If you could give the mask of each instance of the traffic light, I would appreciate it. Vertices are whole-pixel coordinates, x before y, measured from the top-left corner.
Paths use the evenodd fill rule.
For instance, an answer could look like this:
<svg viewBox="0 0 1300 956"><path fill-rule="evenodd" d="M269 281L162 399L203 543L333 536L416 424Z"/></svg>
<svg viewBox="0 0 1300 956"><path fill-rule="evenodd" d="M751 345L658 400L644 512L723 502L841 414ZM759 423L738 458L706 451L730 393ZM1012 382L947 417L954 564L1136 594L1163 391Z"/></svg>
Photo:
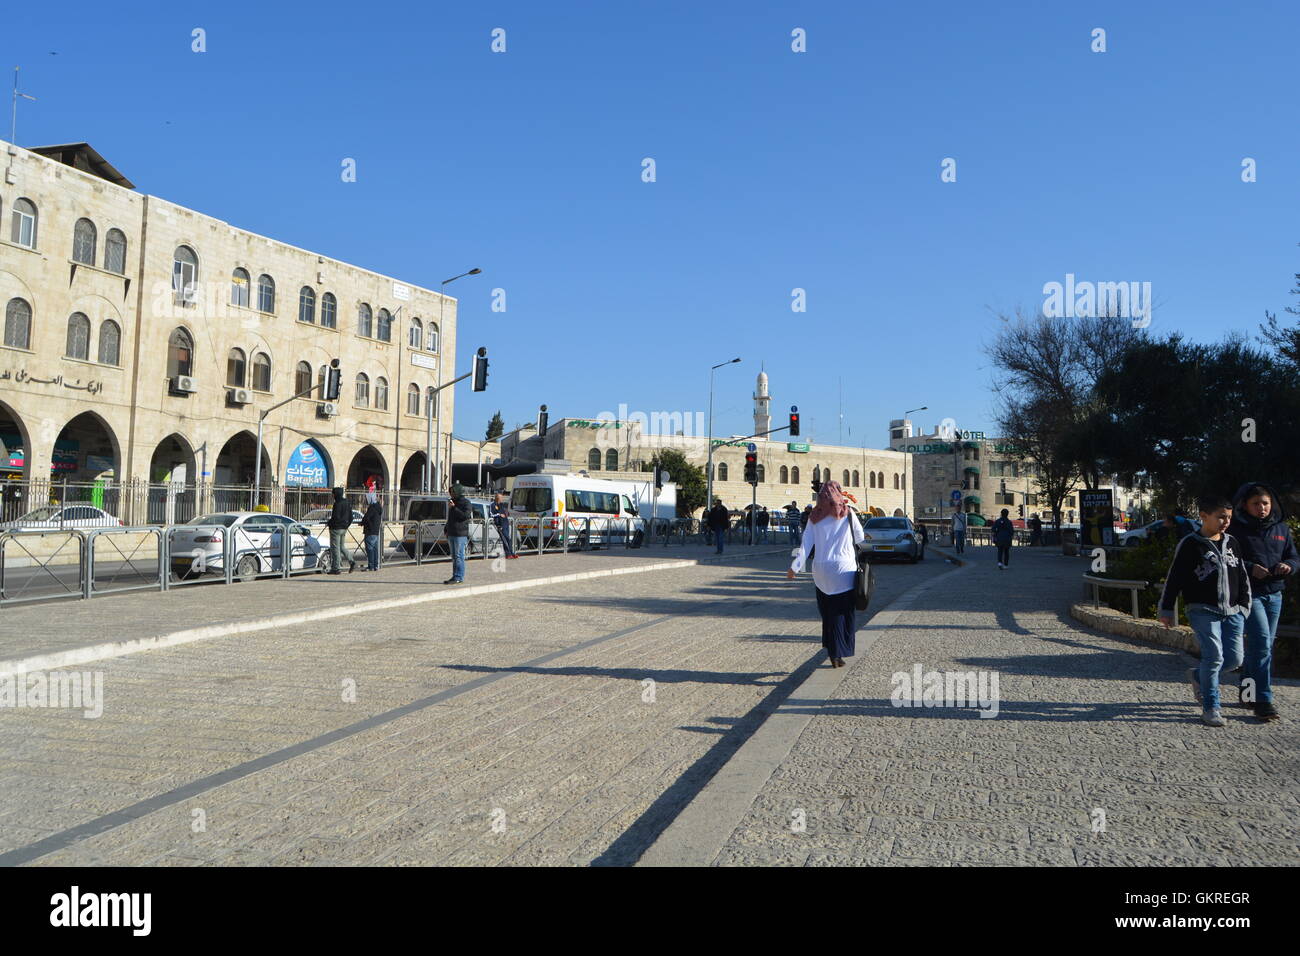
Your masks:
<svg viewBox="0 0 1300 956"><path fill-rule="evenodd" d="M799 417L799 413L791 413L789 416L789 434L794 437L798 437L800 433Z"/></svg>
<svg viewBox="0 0 1300 956"><path fill-rule="evenodd" d="M543 438L547 434L548 418L547 406L544 404L540 406L537 426L538 436Z"/></svg>
<svg viewBox="0 0 1300 956"><path fill-rule="evenodd" d="M822 484L823 483L819 480L814 479L811 483L814 495L818 495Z"/></svg>
<svg viewBox="0 0 1300 956"><path fill-rule="evenodd" d="M1019 511L1019 517L1024 519L1025 515L1025 505L1023 504L1018 505Z"/></svg>
<svg viewBox="0 0 1300 956"><path fill-rule="evenodd" d="M757 484L757 460L755 452L747 452L745 456L744 475L744 480L749 483L753 484Z"/></svg>
<svg viewBox="0 0 1300 956"><path fill-rule="evenodd" d="M475 354L472 381L472 390L476 392L484 391L487 387L488 363L486 347L480 347Z"/></svg>
<svg viewBox="0 0 1300 956"><path fill-rule="evenodd" d="M341 392L341 373L338 359L332 359L328 369L322 398L326 401L334 402L339 399Z"/></svg>

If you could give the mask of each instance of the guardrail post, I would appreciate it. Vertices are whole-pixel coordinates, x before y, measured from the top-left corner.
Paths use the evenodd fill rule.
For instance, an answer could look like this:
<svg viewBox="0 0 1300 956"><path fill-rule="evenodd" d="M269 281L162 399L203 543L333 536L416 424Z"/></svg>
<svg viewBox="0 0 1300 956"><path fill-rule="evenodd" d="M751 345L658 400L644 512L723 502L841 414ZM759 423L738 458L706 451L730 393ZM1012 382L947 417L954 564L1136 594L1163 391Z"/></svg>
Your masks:
<svg viewBox="0 0 1300 956"><path fill-rule="evenodd" d="M235 527L229 527L223 537L223 567L225 584L229 585L233 583L233 569L235 549L234 541L237 533Z"/></svg>
<svg viewBox="0 0 1300 956"><path fill-rule="evenodd" d="M93 554L93 543L88 548L86 536L75 529L71 529L80 539L83 550L79 562L79 568L85 573L81 582L83 599L90 599L92 595L94 567ZM66 481L65 483L65 499L66 497Z"/></svg>
<svg viewBox="0 0 1300 956"><path fill-rule="evenodd" d="M1132 615L1134 619L1137 619L1139 615L1138 610L1138 592L1136 588L1130 589L1132 601Z"/></svg>
<svg viewBox="0 0 1300 956"><path fill-rule="evenodd" d="M170 562L169 543L167 539L167 527L165 526L158 530L158 558L159 590L164 592L170 590Z"/></svg>

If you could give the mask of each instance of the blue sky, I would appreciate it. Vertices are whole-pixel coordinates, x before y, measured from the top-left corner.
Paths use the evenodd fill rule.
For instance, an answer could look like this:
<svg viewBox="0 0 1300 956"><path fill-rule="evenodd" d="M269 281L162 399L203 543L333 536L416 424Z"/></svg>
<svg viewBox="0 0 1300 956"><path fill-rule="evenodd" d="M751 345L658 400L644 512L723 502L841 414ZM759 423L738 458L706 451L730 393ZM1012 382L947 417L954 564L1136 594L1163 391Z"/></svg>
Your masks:
<svg viewBox="0 0 1300 956"><path fill-rule="evenodd" d="M8 11L0 51L38 101L20 106L18 141L24 145L87 140L143 190L260 233L425 286L477 266L485 272L448 287L461 298L458 367L482 343L492 354L491 390L459 397L456 433L477 438L497 407L511 426L547 402L553 417L591 417L604 410L706 410L709 366L740 355L744 363L718 371L715 433L749 433L754 377L765 361L778 414L795 402L817 441L838 441L841 380L845 443L883 446L888 419L922 404L927 427L950 415L964 428L991 430L993 403L983 346L997 330L996 312L1039 307L1045 281L1151 281L1156 304L1152 332L1176 328L1201 341L1256 329L1265 309L1281 310L1300 264L1300 136L1295 123L1294 49L1300 21L1296 3L696 3L265 4L142 7L134 14L81 2ZM1258 183L1241 182L1242 158L1258 161ZM207 53L190 52L192 28L207 30ZM944 157L957 159L957 183L939 181ZM1090 52L1092 28L1106 29L1107 53ZM807 53L790 51L792 29L807 30ZM357 183L340 181L343 158L357 160ZM491 53L491 30L505 28L507 52ZM807 312L790 311L793 288L806 289ZM656 160L657 182L641 182L642 158ZM507 312L492 312L492 289L505 289Z"/></svg>

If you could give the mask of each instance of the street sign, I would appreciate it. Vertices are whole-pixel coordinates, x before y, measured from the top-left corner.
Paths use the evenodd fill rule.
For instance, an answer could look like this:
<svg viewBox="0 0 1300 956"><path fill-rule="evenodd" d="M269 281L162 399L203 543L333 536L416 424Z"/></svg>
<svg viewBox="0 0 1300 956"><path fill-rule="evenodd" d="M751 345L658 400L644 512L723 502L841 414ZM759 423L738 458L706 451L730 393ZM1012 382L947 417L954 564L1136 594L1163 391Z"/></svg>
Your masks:
<svg viewBox="0 0 1300 956"><path fill-rule="evenodd" d="M787 448L788 452L797 453L809 453L809 443L797 442L792 442L787 444Z"/></svg>
<svg viewBox="0 0 1300 956"><path fill-rule="evenodd" d="M747 443L747 450L750 452L756 452L756 443Z"/></svg>
<svg viewBox="0 0 1300 956"><path fill-rule="evenodd" d="M960 490L953 490L951 494L951 499L955 502L959 502L962 496Z"/></svg>

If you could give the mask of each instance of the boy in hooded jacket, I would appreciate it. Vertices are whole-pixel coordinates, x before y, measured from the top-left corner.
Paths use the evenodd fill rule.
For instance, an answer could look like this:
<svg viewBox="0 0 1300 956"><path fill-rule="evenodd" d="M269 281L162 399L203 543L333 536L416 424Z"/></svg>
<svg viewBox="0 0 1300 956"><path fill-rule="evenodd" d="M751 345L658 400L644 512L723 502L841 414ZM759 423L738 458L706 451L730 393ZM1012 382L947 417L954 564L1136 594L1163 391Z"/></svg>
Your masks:
<svg viewBox="0 0 1300 956"><path fill-rule="evenodd" d="M1283 503L1270 486L1260 482L1249 482L1238 489L1234 497L1234 514L1229 530L1240 547L1245 567L1250 577L1252 598L1245 617L1245 644L1240 702L1253 707L1256 717L1265 721L1276 720L1280 716L1274 703L1271 682L1272 649L1278 628L1284 588L1300 569L1300 557L1285 518Z"/></svg>

